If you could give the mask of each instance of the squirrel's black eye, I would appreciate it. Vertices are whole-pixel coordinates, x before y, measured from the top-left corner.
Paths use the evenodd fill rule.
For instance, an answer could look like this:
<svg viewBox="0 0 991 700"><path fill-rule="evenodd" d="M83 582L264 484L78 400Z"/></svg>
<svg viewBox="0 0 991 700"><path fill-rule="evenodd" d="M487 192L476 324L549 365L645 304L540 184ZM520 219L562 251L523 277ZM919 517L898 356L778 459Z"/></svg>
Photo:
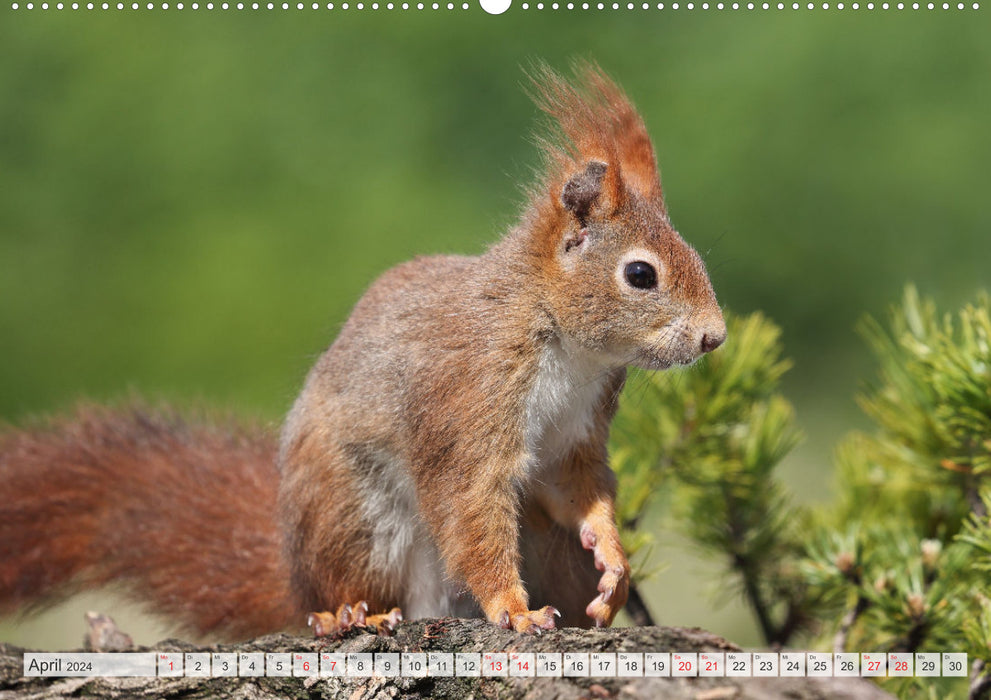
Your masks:
<svg viewBox="0 0 991 700"><path fill-rule="evenodd" d="M643 261L635 261L626 265L624 272L625 280L632 286L639 289L650 289L657 286L657 274L653 266Z"/></svg>

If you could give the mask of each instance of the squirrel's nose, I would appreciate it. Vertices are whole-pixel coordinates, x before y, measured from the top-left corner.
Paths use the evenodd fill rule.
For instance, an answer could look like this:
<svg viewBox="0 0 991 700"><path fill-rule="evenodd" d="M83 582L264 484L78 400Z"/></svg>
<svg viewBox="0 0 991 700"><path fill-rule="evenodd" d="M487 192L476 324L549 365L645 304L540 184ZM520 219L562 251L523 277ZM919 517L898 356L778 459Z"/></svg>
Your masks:
<svg viewBox="0 0 991 700"><path fill-rule="evenodd" d="M725 323L720 314L720 316L717 321L704 331L701 340L700 346L703 353L711 352L720 346L725 341L727 333Z"/></svg>
<svg viewBox="0 0 991 700"><path fill-rule="evenodd" d="M703 353L707 353L719 347L724 341L726 336L725 331L721 333L707 333L702 336L701 347Z"/></svg>

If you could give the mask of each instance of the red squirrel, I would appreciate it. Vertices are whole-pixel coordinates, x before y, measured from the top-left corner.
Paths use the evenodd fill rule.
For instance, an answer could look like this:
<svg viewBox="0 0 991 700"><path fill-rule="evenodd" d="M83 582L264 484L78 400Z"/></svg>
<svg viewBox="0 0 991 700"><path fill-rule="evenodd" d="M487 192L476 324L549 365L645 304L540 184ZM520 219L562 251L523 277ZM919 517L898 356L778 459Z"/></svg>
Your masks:
<svg viewBox="0 0 991 700"><path fill-rule="evenodd" d="M627 600L630 570L614 520L615 477L608 465L607 436L629 365L656 370L691 363L724 342L726 326L701 258L674 230L666 210L652 145L643 121L625 95L597 66L580 65L572 82L543 66L534 70L532 95L555 126L541 142L546 165L517 226L480 257L422 257L385 272L358 302L341 333L310 372L278 438L270 431L179 415L167 409L83 407L67 418L0 431L0 613L47 601L74 589L124 581L133 595L190 632L236 639L309 624L322 635L360 624L389 628L405 616L484 616L494 624L528 633L563 625L608 626Z"/></svg>

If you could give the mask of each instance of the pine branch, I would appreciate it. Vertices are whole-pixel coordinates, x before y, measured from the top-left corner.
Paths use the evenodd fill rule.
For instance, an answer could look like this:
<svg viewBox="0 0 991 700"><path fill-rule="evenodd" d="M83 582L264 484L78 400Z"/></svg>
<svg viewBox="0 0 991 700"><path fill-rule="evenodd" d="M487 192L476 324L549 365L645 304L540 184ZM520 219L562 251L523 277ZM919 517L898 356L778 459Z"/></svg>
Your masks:
<svg viewBox="0 0 991 700"><path fill-rule="evenodd" d="M795 634L802 628L808 617L801 604L802 601L789 601L785 618L779 627L776 635L777 643L783 646L787 645Z"/></svg>
<svg viewBox="0 0 991 700"><path fill-rule="evenodd" d="M631 583L628 594L628 598L625 609L634 625L643 627L657 625L653 616L639 592L639 588L635 583Z"/></svg>
<svg viewBox="0 0 991 700"><path fill-rule="evenodd" d="M845 652L849 634L854 625L860 617L870 606L870 602L863 596L858 596L856 603L853 607L848 610L841 620L838 630L833 641L833 653L840 653Z"/></svg>
<svg viewBox="0 0 991 700"><path fill-rule="evenodd" d="M979 659L974 661L971 668L970 683L968 698L970 700L988 700L991 696L991 668L988 668L987 662L983 659Z"/></svg>
<svg viewBox="0 0 991 700"><path fill-rule="evenodd" d="M734 567L741 575L747 601L753 610L765 642L769 645L786 641L778 639L778 634L772 620L769 607L764 600L757 581L757 573L754 568L745 557L737 555L734 559Z"/></svg>

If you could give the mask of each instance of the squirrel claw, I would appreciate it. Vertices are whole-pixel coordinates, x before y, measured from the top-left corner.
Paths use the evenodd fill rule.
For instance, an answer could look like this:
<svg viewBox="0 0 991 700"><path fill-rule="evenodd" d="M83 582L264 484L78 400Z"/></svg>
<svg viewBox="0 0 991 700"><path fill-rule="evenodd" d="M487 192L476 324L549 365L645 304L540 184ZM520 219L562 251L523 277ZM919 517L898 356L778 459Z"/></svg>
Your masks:
<svg viewBox="0 0 991 700"><path fill-rule="evenodd" d="M508 610L504 610L501 614L498 621L497 625L503 629L512 629L511 619Z"/></svg>
<svg viewBox="0 0 991 700"><path fill-rule="evenodd" d="M369 607L366 601L362 600L357 603L353 606L347 606L351 609L353 617L353 626L366 626L367 615Z"/></svg>
<svg viewBox="0 0 991 700"><path fill-rule="evenodd" d="M586 607L586 614L595 621L595 627L606 627L610 625L617 612L626 604L626 580L624 579L611 586L603 586L600 594Z"/></svg>

